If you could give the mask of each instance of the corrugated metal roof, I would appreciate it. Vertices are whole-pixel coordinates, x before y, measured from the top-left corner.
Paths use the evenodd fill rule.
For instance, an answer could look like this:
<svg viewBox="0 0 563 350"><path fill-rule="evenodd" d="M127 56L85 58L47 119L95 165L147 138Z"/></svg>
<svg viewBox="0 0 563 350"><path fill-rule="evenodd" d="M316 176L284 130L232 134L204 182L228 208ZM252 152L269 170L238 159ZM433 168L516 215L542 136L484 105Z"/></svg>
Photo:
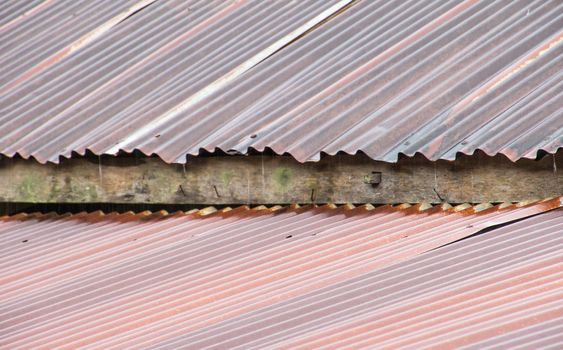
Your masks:
<svg viewBox="0 0 563 350"><path fill-rule="evenodd" d="M237 209L205 215L209 209L188 214L143 213L108 214L98 213L61 216L50 214L19 215L0 219L0 347L12 349L47 348L196 348L320 348L321 342L337 348L383 345L419 348L441 344L448 346L509 341L501 335L543 324L547 327L523 336L522 344L533 340L537 331L557 337L563 310L557 302L562 298L561 278L563 211L553 211L449 245L482 229L538 214L562 205L561 198L524 205L439 207L424 209L421 205L392 207L342 206Z"/></svg>
<svg viewBox="0 0 563 350"><path fill-rule="evenodd" d="M33 156L43 163L90 150L97 154L116 154L119 150L155 153L168 162L186 162L186 154L198 155L202 150L246 153L251 149L288 153L301 161L319 159L321 153L364 152L375 160L396 161L399 154L413 155L418 151L430 159L453 159L458 152L471 154L479 148L489 154L501 153L512 159L535 158L539 149L554 153L563 145L563 78L563 4L559 1L478 2L474 1L385 1L199 2L158 1L111 27L59 62L22 79L18 70L2 76L4 95L0 103L5 132L0 140L0 152L7 155ZM33 18L48 18L53 27L60 24L55 14L41 10L2 34L10 40L20 27L35 29ZM39 39L30 34L19 45L31 47ZM52 40L63 48L70 41ZM13 51L5 48L3 56L10 58ZM11 64L19 67L20 63L11 59ZM20 65L27 69L28 60Z"/></svg>
<svg viewBox="0 0 563 350"><path fill-rule="evenodd" d="M1 11L6 14L0 27L0 78L0 92L4 93L43 71L48 67L71 55L97 38L105 34L111 27L154 1L150 0L137 1L133 0L115 2L110 0L85 1L85 0L74 1L70 4L64 1L49 0L41 2L23 2L10 0L3 2Z"/></svg>

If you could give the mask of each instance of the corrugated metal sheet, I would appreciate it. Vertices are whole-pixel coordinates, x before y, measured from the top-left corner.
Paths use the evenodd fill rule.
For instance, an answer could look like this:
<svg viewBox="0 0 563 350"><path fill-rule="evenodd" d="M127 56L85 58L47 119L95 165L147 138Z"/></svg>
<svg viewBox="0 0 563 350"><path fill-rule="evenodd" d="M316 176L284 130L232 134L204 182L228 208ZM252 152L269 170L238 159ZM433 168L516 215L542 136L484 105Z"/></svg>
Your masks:
<svg viewBox="0 0 563 350"><path fill-rule="evenodd" d="M534 341L536 332L549 335L538 341L560 341L562 283L563 235L563 211L555 210L451 245L447 245L488 227L527 217L561 206L561 197L550 201L520 205L446 208L400 207L342 206L236 209L202 216L206 211L183 214L148 213L56 215L19 215L0 220L0 347L8 349L52 348L73 349L81 347L105 349L148 348L319 348L323 345L337 348L383 345L417 348L436 345L453 346L510 341L501 335L529 328L536 331L522 335L521 344Z"/></svg>
<svg viewBox="0 0 563 350"><path fill-rule="evenodd" d="M133 135L148 124L200 101L211 92L228 83L350 2L350 0L316 1L267 2L251 1L169 1L156 2L116 25L112 20L102 23L103 35L99 35L100 29L87 33L88 43L81 42L59 49L64 52L75 51L60 62L49 59L41 72L32 71L14 79L11 74L2 74L2 96L0 121L4 130L0 144L1 152L8 155L18 153L25 157L32 155L41 161L58 159L59 155L69 155L72 150L82 153L87 147L98 153L98 140L105 144L105 148L112 147L121 138ZM26 65L12 58L17 52L9 48L1 49L12 65L27 69ZM59 24L58 12L37 11L53 26ZM96 1L81 3L88 18L95 17L88 7L105 5ZM18 42L19 25L4 34L7 40ZM20 27L46 31L30 17L29 22L22 22ZM21 46L32 47L37 38L30 34Z"/></svg>
<svg viewBox="0 0 563 350"><path fill-rule="evenodd" d="M186 162L186 154L199 154L202 149L244 153L269 148L278 153L289 153L301 161L318 159L321 153L364 152L376 160L395 161L400 153L411 155L420 152L430 159L453 159L458 152L472 153L479 148L489 154L501 153L512 159L535 158L539 149L554 153L563 145L563 62L563 3L559 1L387 1L195 2L156 1L105 32L69 56L20 82L19 70L2 75L4 93L0 102L3 135L0 139L0 152L7 155L33 156L43 163L89 150L97 154L116 154L119 150L155 153L168 162ZM37 30L33 18L47 18L53 27L61 23L55 13L40 11L1 34L24 47L32 47L38 38L32 33L21 39L14 34L21 27ZM63 47L75 39L54 39L32 52L50 54L53 43ZM1 55L23 69L36 60L13 60L12 49L7 48ZM88 6L98 6L102 1L88 2ZM87 6L80 0L76 8Z"/></svg>
<svg viewBox="0 0 563 350"><path fill-rule="evenodd" d="M132 0L118 2L109 0L86 1L81 0L70 3L63 1L49 0L41 2L10 1L3 2L1 12L5 14L0 27L0 92L4 93L43 71L48 67L58 62L107 32L111 27L155 0L136 1Z"/></svg>

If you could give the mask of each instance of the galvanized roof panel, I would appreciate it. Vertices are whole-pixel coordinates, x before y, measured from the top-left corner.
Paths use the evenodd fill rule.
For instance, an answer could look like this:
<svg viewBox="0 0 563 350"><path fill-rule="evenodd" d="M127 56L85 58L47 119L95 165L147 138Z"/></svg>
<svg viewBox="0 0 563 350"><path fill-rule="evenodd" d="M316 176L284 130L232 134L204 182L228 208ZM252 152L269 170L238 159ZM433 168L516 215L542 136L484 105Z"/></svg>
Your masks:
<svg viewBox="0 0 563 350"><path fill-rule="evenodd" d="M399 154L423 153L429 159L453 159L458 152L471 154L479 149L491 155L501 153L513 160L536 157L539 150L555 153L563 144L563 77L563 4L559 1L482 2L466 0L415 2L392 1L236 2L182 2L158 1L110 28L73 54L20 83L4 85L5 94L0 102L3 111L0 120L7 129L0 141L0 152L12 157L16 153L46 162L90 150L96 154L111 154L138 149L147 154L157 154L167 162L186 162L186 154L198 155L202 150L246 153L251 149L289 153L300 161L315 160L322 154L364 152L375 160L396 161Z"/></svg>
<svg viewBox="0 0 563 350"><path fill-rule="evenodd" d="M0 346L8 348L185 348L284 348L332 346L337 347L404 342L405 347L419 348L417 341L433 345L445 342L461 345L501 339L499 335L543 323L550 329L558 328L557 317L563 317L553 298L561 295L561 275L563 212L553 211L452 244L482 229L542 213L561 206L561 197L550 201L518 205L467 207L438 206L421 211L422 206L375 207L340 206L237 209L213 212L209 209L185 214L148 213L56 215L52 214L21 214L0 219Z"/></svg>

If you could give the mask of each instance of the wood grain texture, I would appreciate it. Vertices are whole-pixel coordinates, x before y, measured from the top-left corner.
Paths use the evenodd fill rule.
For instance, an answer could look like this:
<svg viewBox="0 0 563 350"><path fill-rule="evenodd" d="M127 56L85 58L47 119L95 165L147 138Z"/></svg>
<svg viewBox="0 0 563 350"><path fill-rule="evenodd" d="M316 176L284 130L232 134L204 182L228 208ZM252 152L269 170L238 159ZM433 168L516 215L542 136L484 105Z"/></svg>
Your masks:
<svg viewBox="0 0 563 350"><path fill-rule="evenodd" d="M351 156L347 155L327 157L318 162L300 163L288 156L235 156L195 158L185 166L165 163L158 158L107 158L100 162L82 158L67 160L58 165L41 165L31 160L5 159L0 160L0 201L7 202L42 203L155 203L182 204L276 204L299 203L404 203L426 202L433 203L448 202L452 203L513 202L552 197L563 194L563 176L556 168L563 169L563 158L560 153L554 156L549 155L538 161L522 159L515 164L502 156L490 157L484 155L462 156L453 162L443 161L431 162L420 156L400 160L397 164L374 161L363 155ZM366 182L373 172L381 172L381 183L375 187Z"/></svg>

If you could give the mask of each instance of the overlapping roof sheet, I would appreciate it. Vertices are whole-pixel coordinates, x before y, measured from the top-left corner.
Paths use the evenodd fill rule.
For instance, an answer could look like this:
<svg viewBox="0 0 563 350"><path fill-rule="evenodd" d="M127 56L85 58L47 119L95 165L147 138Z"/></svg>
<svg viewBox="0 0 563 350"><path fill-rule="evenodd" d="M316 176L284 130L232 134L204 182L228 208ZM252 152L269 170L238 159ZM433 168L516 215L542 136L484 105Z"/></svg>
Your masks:
<svg viewBox="0 0 563 350"><path fill-rule="evenodd" d="M169 0L126 2L76 1L69 10L57 0L44 1L0 27L1 56L0 119L4 131L0 137L0 152L8 156L35 157L40 163L91 151L96 154L111 154L138 149L146 154L156 154L168 162L186 162L186 155L198 155L202 150L246 153L251 149L289 153L300 161L317 160L321 154L364 152L375 160L396 161L399 154L423 153L429 159L453 159L458 152L472 154L477 148L491 155L501 153L514 160L524 157L535 158L540 150L555 153L563 144L563 3L559 1L342 1L189 1ZM11 13L17 2L8 1L2 10Z"/></svg>
<svg viewBox="0 0 563 350"><path fill-rule="evenodd" d="M63 216L48 214L19 215L0 219L0 347L12 349L47 348L73 349L82 347L103 349L178 348L266 349L271 348L407 348L511 345L561 344L563 322L561 268L563 256L563 215L560 198L523 205L437 206L360 207L340 206L236 209L205 215L209 210L168 215L164 213L86 214ZM496 229L490 227L524 219ZM488 233L469 237L488 227Z"/></svg>

